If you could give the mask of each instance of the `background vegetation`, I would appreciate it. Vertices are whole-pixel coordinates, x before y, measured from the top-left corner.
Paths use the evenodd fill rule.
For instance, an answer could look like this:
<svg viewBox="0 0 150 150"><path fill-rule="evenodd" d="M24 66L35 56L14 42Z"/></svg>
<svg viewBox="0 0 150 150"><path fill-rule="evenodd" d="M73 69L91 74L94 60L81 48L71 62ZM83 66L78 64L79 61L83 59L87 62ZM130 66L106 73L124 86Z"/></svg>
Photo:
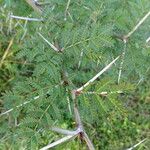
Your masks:
<svg viewBox="0 0 150 150"><path fill-rule="evenodd" d="M63 136L50 130L52 126L56 126L66 129L73 129L76 127L73 113L73 102L71 96L71 91L80 87L84 84L115 58L125 50L125 56L120 58L109 70L89 86L85 90L78 98L79 110L85 130L96 149L109 150L123 150L133 146L144 139L147 139L134 149L140 150L149 150L149 116L150 108L149 104L150 100L150 47L146 41L150 35L150 17L148 17L138 29L127 40L126 49L122 38L130 32L136 25L150 10L150 0L82 0L70 1L69 6L67 0L50 0L40 2L48 2L48 4L42 6L42 15L35 11L23 0L0 0L0 113L0 149L4 150L39 149L55 141ZM86 149L85 143L77 139L55 147L55 149L66 149L71 150ZM43 18L44 20L39 22L16 19L12 18L11 15L38 18ZM46 43L40 35L44 37L62 52L56 52ZM123 60L122 72L119 85L117 79L120 66ZM108 94L99 94L106 91ZM8 110L12 110L8 113L4 113ZM90 94L91 90L96 93ZM122 91L119 95L117 91Z"/></svg>

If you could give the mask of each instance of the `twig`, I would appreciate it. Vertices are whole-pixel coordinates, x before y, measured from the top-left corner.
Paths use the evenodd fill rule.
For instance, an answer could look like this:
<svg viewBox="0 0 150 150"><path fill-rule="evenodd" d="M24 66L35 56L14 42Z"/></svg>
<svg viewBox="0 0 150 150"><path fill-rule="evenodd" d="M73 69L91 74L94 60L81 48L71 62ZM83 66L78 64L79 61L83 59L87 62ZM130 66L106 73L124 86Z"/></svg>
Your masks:
<svg viewBox="0 0 150 150"><path fill-rule="evenodd" d="M40 22L44 20L43 19L33 18L26 17L18 16L10 15L11 18L23 20L32 21L36 21Z"/></svg>
<svg viewBox="0 0 150 150"><path fill-rule="evenodd" d="M146 141L147 139L146 138L144 139L130 148L126 149L127 150L132 150L138 146L139 145Z"/></svg>
<svg viewBox="0 0 150 150"><path fill-rule="evenodd" d="M57 48L46 39L42 34L38 32L38 36L39 34L40 36L52 49L57 52L59 52L61 51Z"/></svg>
<svg viewBox="0 0 150 150"><path fill-rule="evenodd" d="M106 71L118 60L120 56L119 56L115 59L109 64L104 68L97 74L91 79L81 87L76 90L76 92L80 92L86 87L93 82Z"/></svg>
<svg viewBox="0 0 150 150"><path fill-rule="evenodd" d="M42 12L42 10L37 6L33 0L25 0L35 11L41 14Z"/></svg>
<svg viewBox="0 0 150 150"><path fill-rule="evenodd" d="M121 61L119 69L118 78L118 84L119 84L121 77L122 70L124 62L126 52L127 42L124 38L124 46L123 51L121 57Z"/></svg>
<svg viewBox="0 0 150 150"><path fill-rule="evenodd" d="M12 46L13 42L13 37L10 41L8 46L7 49L6 49L4 54L0 62L0 69L9 51L11 46Z"/></svg>
<svg viewBox="0 0 150 150"><path fill-rule="evenodd" d="M127 39L139 28L142 24L150 15L150 10L138 23L128 34L123 37L126 39Z"/></svg>

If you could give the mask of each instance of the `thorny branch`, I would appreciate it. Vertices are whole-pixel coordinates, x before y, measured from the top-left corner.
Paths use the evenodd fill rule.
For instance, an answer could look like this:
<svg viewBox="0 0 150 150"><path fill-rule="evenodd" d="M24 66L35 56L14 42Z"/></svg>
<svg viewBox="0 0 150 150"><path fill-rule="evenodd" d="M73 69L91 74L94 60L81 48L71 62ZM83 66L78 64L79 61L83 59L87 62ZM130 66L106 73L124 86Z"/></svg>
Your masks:
<svg viewBox="0 0 150 150"><path fill-rule="evenodd" d="M96 75L94 77L81 87L76 90L73 90L72 95L72 99L75 100L76 94L78 94L82 93L82 90L87 86L93 82L101 75L106 71L118 60L120 56L119 56L115 59L109 64L104 68ZM10 109L0 114L0 116L2 116L9 113L15 109L13 108ZM31 102L32 100L28 101L26 101L23 103L15 107L18 108L19 108ZM37 96L33 98L35 100L39 98L41 96ZM74 111L76 112L76 114L78 113L76 109L76 107ZM80 121L77 119L77 115L76 116L76 122L78 120L78 122ZM74 104L77 105L76 101L74 101ZM61 82L62 85L64 82ZM59 85L54 86L56 87Z"/></svg>
<svg viewBox="0 0 150 150"><path fill-rule="evenodd" d="M86 83L84 85L77 89L72 91L72 97L74 104L74 113L77 129L73 131L61 129L55 127L51 128L51 130L62 134L65 134L66 136L40 149L42 150L46 150L55 146L59 144L63 143L72 139L78 136L81 138L79 139L84 139L89 149L90 150L94 150L94 147L91 141L85 131L83 126L78 108L78 104L77 97L81 94L83 90L93 82L99 77L106 71L118 60L120 56L119 56L115 59L97 74L91 79ZM135 32L150 15L150 10L138 23L127 35L123 36L124 46L123 52L121 56L121 61L118 78L118 83L119 83L121 76L122 69L124 61L124 59L126 51L126 46L128 38ZM34 10L40 13L42 13L42 12L39 6L37 6L33 0L25 0ZM38 33L40 36L54 51L59 52L60 50L52 44L45 38L44 38L42 34ZM30 20L39 21L39 19L33 18L22 17L16 16L11 16L12 18ZM15 107L17 107L18 108L31 102L32 101L27 101ZM5 112L0 114L0 116L1 116L10 112L13 111L13 108ZM66 11L65 13L67 14L68 9L70 2L70 0L68 0L67 6L66 7ZM134 148L145 141L145 139L140 142L132 147L132 149ZM36 96L38 97L34 97L34 99L37 99L41 96ZM103 94L103 95L108 93L100 93ZM131 150L131 147L130 149L127 150ZM117 92L120 93L120 92L121 91ZM148 41L149 43L149 40Z"/></svg>
<svg viewBox="0 0 150 150"><path fill-rule="evenodd" d="M68 141L72 139L72 138L77 136L78 134L78 138L79 137L81 141L84 140L89 150L95 150L95 149L92 143L84 129L81 119L80 114L78 108L78 102L77 97L82 93L83 89L89 85L93 82L99 77L113 65L119 58L119 56L115 59L97 74L94 77L81 87L75 90L72 90L72 98L74 106L74 115L77 129L74 131L67 130L54 127L50 129L53 131L58 132L58 133L67 135L67 136L62 138L55 142L48 145L41 149L42 150L47 150L49 148L53 147L66 141ZM120 91L117 92L120 93ZM105 94L107 94L106 92Z"/></svg>

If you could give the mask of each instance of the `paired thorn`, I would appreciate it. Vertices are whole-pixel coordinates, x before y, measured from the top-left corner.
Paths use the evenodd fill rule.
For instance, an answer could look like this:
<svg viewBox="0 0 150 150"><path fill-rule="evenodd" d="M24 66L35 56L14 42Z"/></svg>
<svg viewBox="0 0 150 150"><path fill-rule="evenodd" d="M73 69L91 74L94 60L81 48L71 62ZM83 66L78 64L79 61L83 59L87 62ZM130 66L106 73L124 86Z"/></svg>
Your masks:
<svg viewBox="0 0 150 150"><path fill-rule="evenodd" d="M125 150L132 150L147 140L146 138L144 139L138 143L131 147Z"/></svg>
<svg viewBox="0 0 150 150"><path fill-rule="evenodd" d="M55 127L52 127L51 130L61 134L67 135L66 136L52 143L51 143L44 147L39 150L46 150L50 148L52 148L58 145L68 141L72 140L78 136L81 140L84 139L87 144L87 145L89 148L89 150L94 150L94 147L88 136L84 130L80 127L79 127L75 130L74 131L68 130L63 129Z"/></svg>
<svg viewBox="0 0 150 150"><path fill-rule="evenodd" d="M146 43L150 42L150 37L148 37L146 41Z"/></svg>
<svg viewBox="0 0 150 150"><path fill-rule="evenodd" d="M138 25L134 26L132 30L126 35L124 37L127 39L140 27L143 23L150 15L150 11L136 24Z"/></svg>
<svg viewBox="0 0 150 150"><path fill-rule="evenodd" d="M120 56L119 56L116 58L110 63L105 67L91 79L86 83L82 86L76 90L77 95L79 93L80 95L81 90L82 92L84 88L88 86L92 83L106 71L118 60Z"/></svg>
<svg viewBox="0 0 150 150"><path fill-rule="evenodd" d="M41 150L48 150L48 149L63 143L72 139L73 138L74 138L78 135L68 135L64 137L50 144L49 144L46 146L40 149Z"/></svg>
<svg viewBox="0 0 150 150"><path fill-rule="evenodd" d="M23 20L31 21L35 21L40 22L45 20L43 19L34 18L24 17L20 16L10 15L11 18Z"/></svg>
<svg viewBox="0 0 150 150"><path fill-rule="evenodd" d="M62 52L64 50L62 49L60 50L46 39L42 34L38 32L38 35L51 47L54 51L58 52Z"/></svg>

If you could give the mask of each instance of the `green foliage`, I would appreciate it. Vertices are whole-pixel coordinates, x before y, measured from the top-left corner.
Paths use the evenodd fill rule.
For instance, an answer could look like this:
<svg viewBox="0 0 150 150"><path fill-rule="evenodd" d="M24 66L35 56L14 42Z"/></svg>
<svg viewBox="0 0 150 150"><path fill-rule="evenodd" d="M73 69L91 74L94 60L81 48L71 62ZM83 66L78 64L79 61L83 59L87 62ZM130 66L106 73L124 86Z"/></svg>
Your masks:
<svg viewBox="0 0 150 150"><path fill-rule="evenodd" d="M14 39L12 46L0 69L0 82L1 86L0 109L1 113L11 109L10 113L0 116L0 120L1 124L0 131L1 140L0 145L0 149L34 149L38 149L58 139L62 135L55 134L49 129L53 126L57 126L68 129L74 129L75 125L73 111L73 102L71 96L71 90L78 88L88 81L113 59L122 53L123 47L123 42L115 37L115 35L121 36L126 35L149 10L150 6L149 0L130 0L126 1L112 0L96 0L92 1L84 0L71 1L66 13L67 0L63 1L57 0L49 0L50 5L45 6L42 14L43 22L29 22L20 20L10 19L8 14L12 13L19 16L29 16L37 18L41 16L32 11L24 1L9 1L1 2L0 31L0 56L3 57L10 40ZM119 61L106 73L89 86L85 90L78 98L79 110L86 131L97 149L124 149L132 146L142 139L148 137L148 102L150 94L149 89L149 80L148 75L150 75L149 62L149 48L147 48L145 42L148 36L148 32L150 17L149 17L127 43L127 50L122 71L121 82L117 85L117 79L120 62ZM77 140L59 146L54 149L87 149ZM60 52L56 52L40 37L38 33L42 34L48 41L64 51ZM149 149L145 143L139 149ZM101 95L100 92L108 92L108 95ZM123 91L121 95L115 91ZM87 92L95 92L93 95Z"/></svg>

